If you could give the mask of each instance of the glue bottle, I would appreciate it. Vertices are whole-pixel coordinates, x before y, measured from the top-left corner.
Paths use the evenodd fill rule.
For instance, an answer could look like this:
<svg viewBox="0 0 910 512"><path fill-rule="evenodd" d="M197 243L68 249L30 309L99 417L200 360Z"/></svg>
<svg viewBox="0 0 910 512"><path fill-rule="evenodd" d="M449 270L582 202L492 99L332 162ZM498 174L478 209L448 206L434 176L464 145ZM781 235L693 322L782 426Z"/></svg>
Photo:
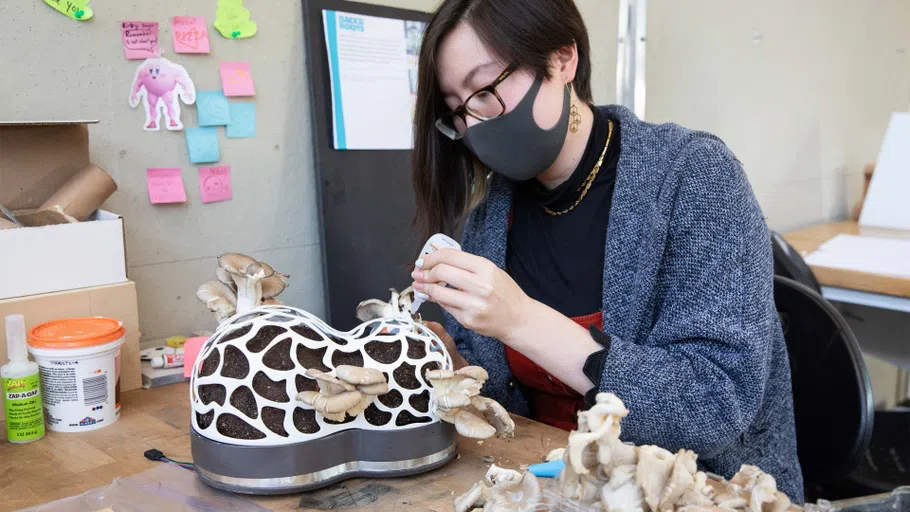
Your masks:
<svg viewBox="0 0 910 512"><path fill-rule="evenodd" d="M24 444L39 440L45 435L45 429L42 399L40 392L39 364L28 360L24 319L22 315L11 315L6 317L6 338L9 363L0 367L0 380L2 388L7 436L10 443Z"/></svg>

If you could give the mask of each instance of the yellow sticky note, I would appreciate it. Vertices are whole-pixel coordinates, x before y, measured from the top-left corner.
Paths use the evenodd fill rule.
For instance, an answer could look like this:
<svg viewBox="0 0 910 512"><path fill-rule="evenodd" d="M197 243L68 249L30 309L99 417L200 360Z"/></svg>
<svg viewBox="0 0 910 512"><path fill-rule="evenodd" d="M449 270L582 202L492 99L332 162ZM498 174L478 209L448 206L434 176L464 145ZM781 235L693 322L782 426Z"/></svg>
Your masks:
<svg viewBox="0 0 910 512"><path fill-rule="evenodd" d="M93 11L88 5L92 0L44 0L44 2L63 14L73 19L84 21L93 17Z"/></svg>
<svg viewBox="0 0 910 512"><path fill-rule="evenodd" d="M183 347L185 343L188 338L184 336L171 336L166 339L166 344L171 347L175 348L179 348Z"/></svg>
<svg viewBox="0 0 910 512"><path fill-rule="evenodd" d="M218 0L214 26L223 37L231 39L252 37L257 31L257 27L256 23L252 21L250 11L243 6L242 0Z"/></svg>

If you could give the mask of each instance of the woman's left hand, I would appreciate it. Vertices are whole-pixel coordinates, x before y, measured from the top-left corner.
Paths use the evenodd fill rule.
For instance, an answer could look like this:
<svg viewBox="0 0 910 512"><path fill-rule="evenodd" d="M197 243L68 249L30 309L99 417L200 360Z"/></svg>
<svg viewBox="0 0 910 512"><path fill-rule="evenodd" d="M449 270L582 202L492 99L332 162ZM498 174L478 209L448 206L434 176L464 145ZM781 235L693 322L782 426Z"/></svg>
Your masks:
<svg viewBox="0 0 910 512"><path fill-rule="evenodd" d="M415 289L428 295L431 301L436 302L452 315L461 325L482 335L498 339L508 345L522 324L533 301L525 294L509 275L487 259L456 250L444 249L427 255L412 274Z"/></svg>

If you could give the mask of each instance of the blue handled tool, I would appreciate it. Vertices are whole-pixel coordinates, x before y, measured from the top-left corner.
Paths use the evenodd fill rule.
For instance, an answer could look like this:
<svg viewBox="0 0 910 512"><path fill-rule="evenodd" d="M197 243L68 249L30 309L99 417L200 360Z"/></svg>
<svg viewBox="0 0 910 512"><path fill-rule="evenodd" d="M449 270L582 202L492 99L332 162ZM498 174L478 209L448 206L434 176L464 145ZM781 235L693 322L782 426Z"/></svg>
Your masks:
<svg viewBox="0 0 910 512"><path fill-rule="evenodd" d="M553 478L557 477L564 467L566 463L561 459L560 459L549 462L532 465L528 468L529 472L535 475L536 477Z"/></svg>

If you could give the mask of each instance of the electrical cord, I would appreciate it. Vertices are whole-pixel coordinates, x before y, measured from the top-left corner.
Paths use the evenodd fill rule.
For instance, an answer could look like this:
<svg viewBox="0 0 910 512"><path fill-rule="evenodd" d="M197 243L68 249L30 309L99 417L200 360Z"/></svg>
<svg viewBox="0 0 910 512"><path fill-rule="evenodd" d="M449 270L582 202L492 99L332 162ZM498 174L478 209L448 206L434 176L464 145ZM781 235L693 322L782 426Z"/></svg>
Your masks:
<svg viewBox="0 0 910 512"><path fill-rule="evenodd" d="M195 465L191 462L178 461L165 456L160 450L155 449L151 449L144 452L144 457L152 461L165 462L172 463L190 471L194 471Z"/></svg>

